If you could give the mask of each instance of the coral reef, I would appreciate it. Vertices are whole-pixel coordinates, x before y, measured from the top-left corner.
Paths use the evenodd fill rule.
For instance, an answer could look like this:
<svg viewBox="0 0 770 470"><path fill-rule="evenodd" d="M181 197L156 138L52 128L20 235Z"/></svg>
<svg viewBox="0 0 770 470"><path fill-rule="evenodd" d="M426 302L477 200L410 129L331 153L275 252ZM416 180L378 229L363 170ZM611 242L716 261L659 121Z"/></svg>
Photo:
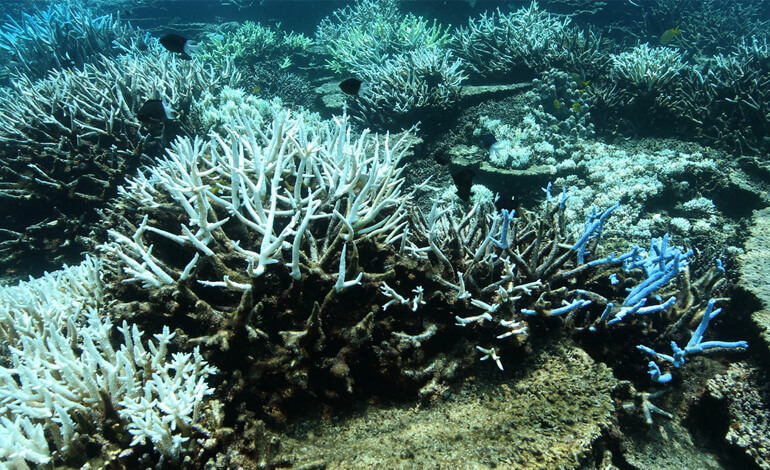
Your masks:
<svg viewBox="0 0 770 470"><path fill-rule="evenodd" d="M683 66L681 55L678 51L666 48L652 48L645 43L628 51L612 55L611 79L624 82L626 86L634 87L638 92L662 94L665 86L670 84L679 74Z"/></svg>
<svg viewBox="0 0 770 470"><path fill-rule="evenodd" d="M691 68L687 69L683 89L674 95L672 110L687 130L697 138L713 145L743 154L759 155L770 149L770 143L766 137L770 126L770 109L767 104L770 100L766 85L770 79L770 46L765 39L752 38L741 43L729 53L703 59Z"/></svg>
<svg viewBox="0 0 770 470"><path fill-rule="evenodd" d="M261 61L268 61L272 63L280 63L291 62L293 56L306 51L308 47L312 45L312 39L300 34L284 31L279 24L272 26L265 26L260 23L251 21L246 21L242 23L225 25L219 33L209 33L207 40L201 45L201 49L197 57L204 61L218 67L225 66L230 60L236 67L247 67Z"/></svg>
<svg viewBox="0 0 770 470"><path fill-rule="evenodd" d="M200 53L196 55L199 60L216 68L225 67L230 63L239 69L242 75L241 86L261 97L279 97L286 104L308 107L313 102L307 74L299 68L307 66L309 61L308 48L313 44L313 40L301 34L285 31L280 24L268 26L249 21L238 24L224 24L214 33L208 33L207 38L201 45Z"/></svg>
<svg viewBox="0 0 770 470"><path fill-rule="evenodd" d="M344 74L357 74L382 64L390 57L411 52L413 49L440 50L446 49L450 38L449 29L412 14L404 14L400 11L396 0L360 0L353 5L337 10L319 24L316 34L316 42L322 46L328 56L327 65L330 70Z"/></svg>
<svg viewBox="0 0 770 470"><path fill-rule="evenodd" d="M22 12L20 23L11 18L0 26L0 57L4 58L5 67L14 75L22 74L33 80L42 78L50 71L55 70L78 69L96 57L104 56L108 57L116 55L120 51L113 46L114 42L124 45L143 40L140 33L113 15L96 16L79 2L54 3L45 10L36 10L32 13Z"/></svg>
<svg viewBox="0 0 770 470"><path fill-rule="evenodd" d="M36 81L24 75L15 80L13 89L0 90L0 193L8 202L0 213L2 265L13 268L23 260L38 266L39 272L68 260L93 244L87 237L100 218L94 211L114 194L126 171L137 167L145 154L155 155L180 128L170 125L154 129L142 125L135 116L139 108L147 99L161 99L182 112L188 112L194 97L223 85L236 85L239 75L232 67L216 70L195 61L179 61L155 42L144 51L138 51L135 47L117 59L103 58L78 70L53 70L48 78Z"/></svg>
<svg viewBox="0 0 770 470"><path fill-rule="evenodd" d="M745 364L740 363L730 365L729 369L724 373L709 380L708 385L709 394L716 399L726 402L728 411L729 423L724 439L731 444L741 449L751 458L758 468L765 469L770 468L770 443L767 438L770 433L770 413L768 413L768 401L770 397L770 390L768 390L766 373L760 369L750 367Z"/></svg>
<svg viewBox="0 0 770 470"><path fill-rule="evenodd" d="M655 48L642 44L630 50L612 55L612 64L608 80L591 87L590 91L600 112L596 113L599 117L596 123L596 128L601 128L606 132L614 132L622 134L633 134L670 133L672 128L671 123L676 121L674 106L677 91L685 80L681 74L685 67L680 51L668 48Z"/></svg>
<svg viewBox="0 0 770 470"><path fill-rule="evenodd" d="M593 125L590 121L590 108L593 100L591 95L586 93L587 82L578 83L574 77L567 73L556 70L550 70L542 75L542 79L533 79L533 90L522 97L522 101L526 104L516 113L498 116L494 119L487 116L481 116L480 127L474 130L474 137L489 133L493 134L497 141L489 150L489 162L496 167L520 170L546 165L553 166L558 165L568 158L578 142L593 137Z"/></svg>
<svg viewBox="0 0 770 470"><path fill-rule="evenodd" d="M770 52L767 39L746 38L728 52L714 56L694 56L685 61L683 53L675 49L640 45L631 50L614 55L609 81L602 80L588 90L595 100L595 107L602 111L593 115L596 128L611 134L676 136L684 139L697 140L734 152L756 155L765 152L769 145L766 136L770 120L767 102L768 63Z"/></svg>
<svg viewBox="0 0 770 470"><path fill-rule="evenodd" d="M540 9L534 0L530 6L511 13L503 13L499 9L491 13L484 13L477 19L470 19L467 27L460 27L452 37L452 47L459 57L467 62L470 68L478 75L490 79L500 79L504 77L509 81L520 81L532 78L534 74L553 68L591 76L606 67L608 43L592 30L583 31L570 25L570 18L560 18Z"/></svg>
<svg viewBox="0 0 770 470"><path fill-rule="evenodd" d="M145 468L422 468L433 465L545 468L717 468L728 460L766 468L764 354L770 346L764 252L767 210L757 212L744 250L749 215L770 204L769 170L759 156L768 148L766 96L769 47L763 34L736 42L736 28L762 26L758 10L742 1L730 7L737 17L694 32L717 5L709 0L684 12L688 0L654 0L644 5L553 0L515 10L489 9L452 29L459 8L430 19L424 4L384 0L359 0L341 8L322 2L314 40L276 23L226 22L272 6L234 0L215 26L162 16L152 24L202 41L197 55L174 54L120 20L127 3L93 2L118 15L100 16L72 0L0 26L0 53L8 86L0 88L0 198L7 202L0 211L0 268L12 278L83 259L83 263L0 291L0 467ZM153 98L176 111L152 126L138 111ZM718 145L732 153L659 136L678 136ZM357 94L337 84L350 77L363 81ZM489 6L460 3L472 16ZM719 27L729 28L724 39L709 42ZM642 14L636 19L612 18L617 12ZM162 6L159 0L146 0L139 9ZM327 115L311 111L322 100ZM304 31L316 27L302 14ZM681 17L690 24L662 25Z"/></svg>
<svg viewBox="0 0 770 470"><path fill-rule="evenodd" d="M542 73L541 78L533 80L533 93L539 98L539 105L533 111L534 116L543 128L543 138L556 147L565 148L570 144L583 140L589 139L594 136L594 127L591 121L590 109L593 105L593 97L589 90L590 80L584 80L579 75L555 70Z"/></svg>
<svg viewBox="0 0 770 470"><path fill-rule="evenodd" d="M427 215L410 208L397 165L407 150L407 134L391 146L365 134L353 140L345 117L332 124L268 106L269 115L254 119L235 115L225 136L214 135L211 141L183 139L173 144L167 156L145 176L133 178L122 192L115 214L122 228L109 231L113 240L102 249L124 268L123 282L143 287L122 287L120 296L145 300L127 302L123 310L157 312L171 295L173 317L185 312L183 344L202 344L229 357L234 350L254 352L232 393L258 394L261 415L282 423L290 404L310 395L336 401L356 390L370 394L383 379L391 383L391 394L399 390L430 396L476 357L493 362L502 369L507 358L520 354L531 327L538 331L559 317L582 328L598 328L641 313L663 312L678 325L672 332L680 335L683 324L704 306L716 288L713 281L668 286L686 271L688 254L666 247L667 237L644 254L637 248L623 255L598 258L597 245L603 225L615 207L589 215L582 230L570 233L565 224L566 195L547 199L541 213L497 213L489 203L479 204L462 214L454 203L435 205ZM667 275L661 276L646 268L655 255L666 260ZM657 301L660 289L677 291L680 286L684 291ZM609 280L622 275L623 283Z"/></svg>
<svg viewBox="0 0 770 470"><path fill-rule="evenodd" d="M753 302L757 304L753 310L751 317L762 340L762 346L766 351L770 351L770 293L767 282L768 276L767 268L770 255L766 248L770 242L768 235L770 231L770 209L765 208L754 212L752 219L752 225L745 246L745 253L740 256L738 265L739 275L738 287Z"/></svg>
<svg viewBox="0 0 770 470"><path fill-rule="evenodd" d="M269 101L257 97L239 88L233 88L229 86L225 86L218 89L205 91L198 97L194 99L190 108L189 119L190 126L196 130L198 135L208 135L213 132L223 135L228 133L227 125L231 123L237 117L248 119L252 126L267 126L266 117L275 115L279 110L284 108L282 101L276 97ZM312 119L318 119L314 114Z"/></svg>
<svg viewBox="0 0 770 470"><path fill-rule="evenodd" d="M122 324L123 343L116 349L112 343L113 327L106 309L99 262L89 257L84 263L11 287L0 288L0 335L3 341L4 354L12 367L0 366L0 400L3 404L0 420L0 457L15 468L27 468L25 463L46 464L56 459L75 458L90 443L103 444L89 435L94 428L106 429L105 438L123 427L133 436L130 446L146 443L171 460L177 461L186 449L195 424L200 420L202 400L214 390L206 385L206 378L216 371L201 358L197 348L191 353L176 353L170 361L167 356L170 343L174 336L167 327L144 347L143 334L135 325Z"/></svg>
<svg viewBox="0 0 770 470"><path fill-rule="evenodd" d="M573 223L578 223L582 209L589 201L594 204L606 205L614 201L621 201L622 205L607 225L606 237L640 242L651 237L668 231L684 239L692 240L700 234L710 233L712 227L724 221L724 215L705 214L698 220L694 220L689 227L678 227L670 221L676 214L662 214L654 208L656 200L664 190L684 204L693 196L699 194L721 169L730 165L710 155L705 155L696 148L680 145L678 149L673 145L661 148L638 144L634 148L593 142L584 142L562 164L565 174L555 179L556 184L569 185L571 197L567 203L568 213L573 210L578 211L568 216ZM736 238L735 228L726 223L721 234L723 243L729 243Z"/></svg>
<svg viewBox="0 0 770 470"><path fill-rule="evenodd" d="M767 12L755 2L743 0L726 3L719 0L706 0L698 2L692 2L688 0L652 0L643 2L634 3L633 24L628 30L637 42L658 43L661 36L667 29L680 26L684 32L676 37L668 46L682 49L693 54L710 55L726 53L743 42L745 38L765 35L768 24Z"/></svg>
<svg viewBox="0 0 770 470"><path fill-rule="evenodd" d="M463 73L462 62L454 58L448 51L426 48L418 48L407 54L398 55L380 65L362 70L358 75L367 85L367 90L353 102L352 109L362 114L367 124L382 127L402 127L404 123L429 122L451 107L458 101L462 82L467 78Z"/></svg>
<svg viewBox="0 0 770 470"><path fill-rule="evenodd" d="M369 0L336 11L320 23L316 35L316 42L322 45L328 57L326 66L334 72L355 76L366 84L365 89L351 104L351 109L371 127L401 129L420 121L426 122L457 103L462 82L466 79L462 63L448 50L449 30L414 15L400 13L396 2L391 0L378 2Z"/></svg>
<svg viewBox="0 0 770 470"><path fill-rule="evenodd" d="M601 445L603 431L612 426L613 406L611 392L617 383L607 366L596 363L580 349L564 345L554 344L517 365L516 374L505 383L469 384L459 390L446 390L443 400L431 406L407 410L386 408L373 410L370 414L357 414L349 419L332 421L319 430L309 424L282 441L281 454L295 466L311 465L353 469L386 468L420 469L437 465L452 467L468 468L459 462L472 462L491 468L579 468L581 462L595 458Z"/></svg>

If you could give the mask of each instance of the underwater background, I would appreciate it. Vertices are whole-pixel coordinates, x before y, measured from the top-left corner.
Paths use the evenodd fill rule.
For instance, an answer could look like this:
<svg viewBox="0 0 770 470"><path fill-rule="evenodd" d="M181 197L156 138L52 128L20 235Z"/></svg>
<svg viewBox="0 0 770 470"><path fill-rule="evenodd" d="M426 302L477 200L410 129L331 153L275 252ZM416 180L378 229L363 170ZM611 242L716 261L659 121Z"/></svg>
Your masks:
<svg viewBox="0 0 770 470"><path fill-rule="evenodd" d="M741 469L770 468L770 168L770 3L756 0L329 1L5 0L0 9L0 468L345 469Z"/></svg>

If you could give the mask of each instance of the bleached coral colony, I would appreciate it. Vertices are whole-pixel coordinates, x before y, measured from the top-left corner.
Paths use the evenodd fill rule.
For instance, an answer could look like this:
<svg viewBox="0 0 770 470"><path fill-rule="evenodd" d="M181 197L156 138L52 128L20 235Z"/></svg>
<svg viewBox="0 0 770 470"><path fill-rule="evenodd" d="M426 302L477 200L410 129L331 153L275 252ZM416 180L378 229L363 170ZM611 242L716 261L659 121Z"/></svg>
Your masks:
<svg viewBox="0 0 770 470"><path fill-rule="evenodd" d="M9 365L0 368L0 401L3 406L0 419L0 454L5 468L26 468L26 463L45 464L51 462L54 451L64 456L81 450L80 434L89 432L82 422L97 423L116 412L132 437L131 444L151 442L157 451L173 460L178 460L193 427L199 420L203 399L214 391L205 381L216 369L203 359L197 347L190 353L177 353L170 357L169 346L174 337L167 326L151 340L145 341L141 329L124 321L117 329L122 336L122 343L116 348L112 344L113 327L105 301L101 265L97 259L89 258L80 265L69 267L43 277L0 289L0 334Z"/></svg>
<svg viewBox="0 0 770 470"><path fill-rule="evenodd" d="M555 344L584 349L616 370L615 391L598 390L617 406L610 425L653 424L653 414L679 420L649 400L659 394L638 390L691 380L700 391L708 378L721 397L730 388L716 366L696 354L719 352L737 359L750 345L710 325L722 310L730 311L732 257L739 249L698 245L698 237L734 243L740 232L706 191L725 167L700 153L597 142L598 126L619 113L646 105L672 119L698 107L699 92L727 72L713 72L680 96L674 95L699 68L677 50L644 44L625 49L533 3L518 11L485 13L457 29L403 11L395 0L362 0L330 14L317 28L315 39L250 22L221 29L188 61L111 15L97 17L76 2L51 7L0 27L0 54L8 60L10 79L0 93L0 196L16 208L0 210L0 266L22 272L32 258L53 265L85 255L80 262L0 290L0 468L47 468L59 465L112 468L279 468L264 423L282 430L298 413L321 404L334 411L356 397L438 400L469 374L499 373L494 380L527 380L510 372ZM352 73L366 83L360 95L324 115L259 92L260 57L283 77ZM463 95L467 84L512 77L528 82L507 101L484 103L476 96L498 96L494 85ZM427 151L471 155L463 172L441 168L424 158ZM136 116L148 99L180 115L150 126ZM767 45L756 40L738 47L738 57L766 57ZM617 445L596 439L593 458L611 462ZM458 116L464 105L473 119L442 131L443 115ZM466 198L450 183L475 172L487 178L468 185ZM529 210L496 195L513 191L536 203ZM750 130L742 129L736 145L764 146ZM297 104L310 87L297 82L285 96ZM635 115L622 115L613 129L639 122ZM669 405L686 408L686 392L679 391ZM717 57L714 63L728 70L738 58ZM492 142L481 146L459 144L460 138ZM587 447L570 458L589 459ZM61 41L55 54L42 54Z"/></svg>

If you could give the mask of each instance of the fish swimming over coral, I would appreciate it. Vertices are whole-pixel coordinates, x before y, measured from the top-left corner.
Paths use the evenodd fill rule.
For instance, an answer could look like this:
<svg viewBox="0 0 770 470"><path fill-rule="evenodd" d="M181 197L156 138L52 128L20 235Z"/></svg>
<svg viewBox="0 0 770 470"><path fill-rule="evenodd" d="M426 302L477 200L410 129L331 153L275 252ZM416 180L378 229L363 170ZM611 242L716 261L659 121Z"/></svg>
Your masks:
<svg viewBox="0 0 770 470"><path fill-rule="evenodd" d="M160 124L166 121L176 119L176 111L170 106L165 104L162 100L154 99L145 102L138 111L136 116L142 123L149 124Z"/></svg>
<svg viewBox="0 0 770 470"><path fill-rule="evenodd" d="M479 137L479 139L481 143L485 148L490 149L496 142L497 144L497 140L493 134L489 133L488 134L484 134Z"/></svg>
<svg viewBox="0 0 770 470"><path fill-rule="evenodd" d="M352 96L361 96L366 93L368 89L368 85L360 80L353 78L348 78L339 84L340 89L345 93Z"/></svg>
<svg viewBox="0 0 770 470"><path fill-rule="evenodd" d="M677 27L666 30L660 37L659 42L662 45L666 45L676 38L676 37L682 33L679 30L679 25L675 26Z"/></svg>
<svg viewBox="0 0 770 470"><path fill-rule="evenodd" d="M176 34L171 33L161 36L159 40L161 45L169 51L175 53L181 54L182 58L187 59L191 59L191 55L195 53L199 46L196 42Z"/></svg>
<svg viewBox="0 0 770 470"><path fill-rule="evenodd" d="M497 141L496 137L493 134L490 133L479 136L479 139L483 147L487 149L491 158L498 154L499 150L500 152L503 144Z"/></svg>
<svg viewBox="0 0 770 470"><path fill-rule="evenodd" d="M451 175L454 183L455 184L458 197L465 201L469 201L471 193L471 189L475 175L473 171L467 168L465 168Z"/></svg>

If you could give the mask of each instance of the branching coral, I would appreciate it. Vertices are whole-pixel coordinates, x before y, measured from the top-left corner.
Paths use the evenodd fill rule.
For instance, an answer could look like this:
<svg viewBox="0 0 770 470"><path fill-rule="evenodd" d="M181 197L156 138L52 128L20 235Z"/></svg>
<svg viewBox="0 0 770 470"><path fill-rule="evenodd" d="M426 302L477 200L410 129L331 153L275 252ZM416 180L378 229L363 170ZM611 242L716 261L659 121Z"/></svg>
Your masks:
<svg viewBox="0 0 770 470"><path fill-rule="evenodd" d="M743 42L730 53L704 59L687 71L686 80L674 99L672 109L690 132L709 143L742 153L761 154L770 149L766 136L770 128L770 54L770 46L765 39L752 38Z"/></svg>
<svg viewBox="0 0 770 470"><path fill-rule="evenodd" d="M658 43L661 36L667 29L679 26L682 32L670 43L668 47L679 47L691 53L707 55L726 53L738 46L748 37L764 35L768 24L767 13L755 2L744 0L725 2L718 0L695 1L691 0L654 0L636 3L632 14L637 23L631 31L640 42Z"/></svg>
<svg viewBox="0 0 770 470"><path fill-rule="evenodd" d="M202 323L201 336L188 341L226 350L250 351L254 362L244 366L274 379L257 395L271 394L260 403L264 413L280 420L284 400L319 390L320 383L303 378L308 369L320 366L331 382L324 386L329 394L351 389L354 378L345 371L354 365L356 352L370 341L373 325L370 313L359 311L366 296L350 305L349 289L394 273L381 262L370 261L362 252L379 259L378 248L397 245L404 236L408 195L402 189L401 169L396 166L407 150L408 136L374 138L366 133L354 138L345 117L333 122L323 122L313 115L295 115L268 105L265 116L255 119L236 114L228 124L229 132L206 141L199 139L179 139L149 175L131 179L114 210L121 227L111 231L112 241L102 249L124 269L124 281L143 285L148 292L184 290L177 308L191 308L191 316ZM340 315L348 315L351 330L340 331L329 329ZM142 218L123 219L139 210L146 215ZM282 361L291 357L297 360L295 369ZM288 394L272 394L275 389L285 388ZM319 355L318 362L307 360L308 355ZM377 295L376 287L367 296Z"/></svg>
<svg viewBox="0 0 770 470"><path fill-rule="evenodd" d="M46 262L60 254L72 242L71 252L79 253L83 247L75 237L87 234L95 217L92 208L113 194L126 169L138 167L140 155L157 152L157 145L164 143L153 137L152 130L141 126L135 115L139 108L149 98L161 98L181 111L187 111L195 97L219 85L236 84L239 75L231 68L215 70L196 61L184 62L178 60L155 43L147 50L130 52L115 59L105 57L84 66L82 70L52 71L48 78L37 81L23 75L16 80L13 88L0 91L0 193L5 200L12 201L0 215L2 231L1 252L5 265L12 265L31 253L43 255Z"/></svg>
<svg viewBox="0 0 770 470"><path fill-rule="evenodd" d="M291 60L293 55L304 52L312 43L312 39L298 33L282 31L280 24L270 27L250 21L245 21L234 29L215 34L211 34L201 46L200 53L195 55L203 61L218 66L226 66L230 61L239 67L248 67L264 61L281 64Z"/></svg>
<svg viewBox="0 0 770 470"><path fill-rule="evenodd" d="M665 132L690 139L695 138L730 151L759 155L769 147L765 136L770 128L770 96L767 92L770 76L768 69L770 50L766 40L752 38L745 40L731 52L710 57L694 57L688 62L684 62L682 53L670 48L654 48L644 45L614 56L611 76L615 81L589 88L602 112L594 114L601 119L595 124L609 130L613 124L621 132Z"/></svg>
<svg viewBox="0 0 770 470"><path fill-rule="evenodd" d="M549 195L541 213L497 213L489 201L460 214L454 205L436 205L427 215L410 208L397 165L407 150L407 136L390 145L388 138L353 137L345 118L327 124L312 116L296 116L272 107L269 115L254 119L234 116L227 135L214 135L210 141L183 139L174 144L165 158L145 176L130 180L112 214L119 226L102 250L123 269L122 289L141 299L148 314L168 305L160 300L174 298L169 314L184 319L186 342L216 349L240 384L230 399L248 399L260 414L282 423L291 404L311 396L334 402L358 390L408 391L430 395L460 370L473 366L474 358L487 358L503 367L534 328L537 332L558 317L587 331L592 327L605 332L608 318L677 311L673 300L656 298L683 272L677 263L662 277L650 277L633 269L648 259L638 247L626 254L601 258L597 252L603 226L615 208L589 214L584 227L574 234L568 230L565 215L566 193L556 200ZM684 296L685 310L699 302ZM622 276L623 283L615 283L610 275ZM668 263L671 250L662 250Z"/></svg>
<svg viewBox="0 0 770 470"><path fill-rule="evenodd" d="M100 55L114 56L113 42L124 44L141 39L139 32L113 15L95 16L78 2L63 4L59 3L51 5L44 11L36 10L34 14L23 13L20 23L11 19L0 27L0 49L11 57L6 66L16 74L21 73L33 79L42 78L51 70L61 70L81 67Z"/></svg>
<svg viewBox="0 0 770 470"><path fill-rule="evenodd" d="M462 83L467 77L463 74L462 62L454 58L449 52L432 49L420 48L408 54L399 55L387 60L381 65L364 70L359 75L367 85L367 89L353 104L353 109L360 110L366 121L373 125L394 125L404 122L415 122L450 108L459 98Z"/></svg>
<svg viewBox="0 0 770 470"><path fill-rule="evenodd" d="M136 179L130 184L141 191L125 191L128 202L146 207L149 201L160 204L160 194L165 193L184 209L196 230L195 234L183 223L181 233L147 225L146 218L131 238L112 230L115 241L104 248L128 263L132 279L153 287L187 279L201 256L212 258L215 250L231 252L242 259L244 269L239 273L224 268L212 281L223 286L250 288L246 279L262 275L268 267L290 254L291 277L300 278L304 269L316 269L327 261L328 249L364 238L381 241L393 241L404 224L406 195L401 193L400 169L395 166L406 151L403 138L391 144L387 138L384 143L372 142L365 133L358 141L351 140L346 118L329 127L313 115L292 117L287 111L271 109L275 113L269 130L262 130L263 121L238 115L229 123L230 133L205 142L197 138L178 140L149 178ZM178 259L162 262L152 254L152 247L143 242L145 233L157 235L195 250L186 265L177 265ZM321 246L315 246L311 234L320 231L327 234ZM344 282L344 271L337 282ZM227 230L233 224L240 228Z"/></svg>
<svg viewBox="0 0 770 470"><path fill-rule="evenodd" d="M642 44L629 51L618 54L612 56L612 65L611 74L613 79L623 81L632 86L642 93L661 93L664 88L677 78L684 66L681 53L673 49L665 48L652 48L646 44Z"/></svg>
<svg viewBox="0 0 770 470"><path fill-rule="evenodd" d="M589 90L601 112L596 114L599 118L595 125L612 131L617 130L624 134L660 131L671 133L674 128L671 124L675 117L674 103L678 88L686 83L686 74L691 66L684 62L682 53L674 49L662 47L652 47L646 44L641 44L628 51L612 55L612 66L610 72L610 81L593 86Z"/></svg>
<svg viewBox="0 0 770 470"><path fill-rule="evenodd" d="M241 72L242 78L240 85L255 96L272 98L277 97L287 104L307 108L315 98L307 73L303 70L309 63L308 48L313 44L313 40L303 35L284 31L279 24L267 26L249 21L239 24L225 24L218 33L210 33L201 46L196 58L215 67L227 67L230 63Z"/></svg>
<svg viewBox="0 0 770 470"><path fill-rule="evenodd" d="M464 64L448 51L449 29L410 14L403 15L396 7L396 1L364 1L337 11L319 25L316 35L316 42L323 45L328 56L327 66L335 72L353 75L366 83L366 91L359 93L360 99L354 102L353 106L370 125L404 127L404 122L411 124L455 103L459 97L460 85L467 78L462 68Z"/></svg>
<svg viewBox="0 0 770 470"><path fill-rule="evenodd" d="M561 19L540 9L534 0L529 7L507 14L497 10L489 14L483 13L479 19L470 19L467 27L460 27L452 39L452 46L459 57L467 61L472 70L482 77L516 79L527 79L534 73L542 72L554 67L590 75L605 67L607 62L607 44L601 37L590 31L583 32L571 26L569 17Z"/></svg>
<svg viewBox="0 0 770 470"><path fill-rule="evenodd" d="M176 461L189 446L186 442L193 433L192 426L200 420L202 400L213 391L206 383L206 378L216 370L203 360L198 351L176 354L170 362L167 357L173 334L166 328L145 346L140 329L124 322L120 329L124 342L116 349L112 343L112 325L104 306L104 289L101 281L100 263L90 257L83 264L0 290L0 334L10 367L0 367L0 401L4 404L0 416L0 458L26 469L25 461L42 465L51 462L56 450L60 459L70 457L80 451L84 441L81 435L90 432L83 423L89 422L104 426L117 411L134 438L132 446L149 439L160 454Z"/></svg>
<svg viewBox="0 0 770 470"><path fill-rule="evenodd" d="M316 40L330 57L327 61L328 67L335 72L347 74L358 74L382 64L392 55L407 53L417 48L432 49L442 49L449 43L449 28L443 28L435 22L431 23L423 18L409 14L405 15L399 11L395 0L378 1L374 0L362 0L353 5L336 11L320 23L316 33Z"/></svg>
<svg viewBox="0 0 770 470"><path fill-rule="evenodd" d="M193 100L189 115L190 124L196 131L197 135L209 135L212 131L225 136L228 132L228 125L237 117L248 119L252 126L262 126L266 125L265 119L275 114L279 109L283 108L281 100L277 98L270 100L262 99L248 93L242 89L226 86L216 90L207 90Z"/></svg>

